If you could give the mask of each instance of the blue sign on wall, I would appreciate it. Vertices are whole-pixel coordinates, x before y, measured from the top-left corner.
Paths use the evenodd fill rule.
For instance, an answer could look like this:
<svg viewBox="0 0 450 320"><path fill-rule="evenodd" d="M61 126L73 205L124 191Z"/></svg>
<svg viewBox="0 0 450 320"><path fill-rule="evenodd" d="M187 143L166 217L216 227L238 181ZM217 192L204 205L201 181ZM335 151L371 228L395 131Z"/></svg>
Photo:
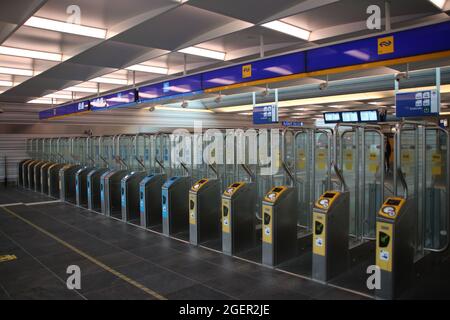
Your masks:
<svg viewBox="0 0 450 320"><path fill-rule="evenodd" d="M283 121L282 124L283 126L290 127L300 127L304 126L304 123L303 122L293 121Z"/></svg>
<svg viewBox="0 0 450 320"><path fill-rule="evenodd" d="M108 95L100 97L90 100L92 107L92 111L96 111L114 108L119 107L125 107L131 105L135 103L137 98L136 92L135 88L130 90L128 90Z"/></svg>
<svg viewBox="0 0 450 320"><path fill-rule="evenodd" d="M278 108L276 104L270 104L272 105L256 106L253 109L253 123L256 124L269 124L278 123Z"/></svg>
<svg viewBox="0 0 450 320"><path fill-rule="evenodd" d="M166 97L189 94L189 93L201 91L202 87L201 80L201 75L194 75L159 83L150 85L139 88L139 101L146 101Z"/></svg>
<svg viewBox="0 0 450 320"><path fill-rule="evenodd" d="M203 74L203 89L218 87L236 84L245 82L291 75L305 72L305 52L299 52L297 53L289 54L265 59L229 67L207 72Z"/></svg>
<svg viewBox="0 0 450 320"><path fill-rule="evenodd" d="M439 98L436 90L427 90L423 91L400 93L396 93L396 117L410 117L431 116L435 116L439 115Z"/></svg>

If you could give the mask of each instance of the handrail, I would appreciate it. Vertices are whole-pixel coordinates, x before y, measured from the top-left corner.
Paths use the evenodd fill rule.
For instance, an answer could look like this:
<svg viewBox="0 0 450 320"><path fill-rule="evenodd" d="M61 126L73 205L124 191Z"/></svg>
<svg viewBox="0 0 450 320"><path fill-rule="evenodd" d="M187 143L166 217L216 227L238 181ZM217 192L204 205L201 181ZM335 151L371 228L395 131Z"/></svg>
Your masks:
<svg viewBox="0 0 450 320"><path fill-rule="evenodd" d="M407 183L405 179L404 175L400 168L397 168L397 174L400 181L404 190L404 198L407 199L408 199L408 188Z"/></svg>
<svg viewBox="0 0 450 320"><path fill-rule="evenodd" d="M291 170L287 165L283 159L281 162L281 163L284 170L288 175L291 181L291 185L292 187L296 187L296 179L293 174Z"/></svg>
<svg viewBox="0 0 450 320"><path fill-rule="evenodd" d="M252 171L249 166L245 164L241 164L241 166L248 175L250 178L250 180L251 182L255 182L256 178L255 175Z"/></svg>

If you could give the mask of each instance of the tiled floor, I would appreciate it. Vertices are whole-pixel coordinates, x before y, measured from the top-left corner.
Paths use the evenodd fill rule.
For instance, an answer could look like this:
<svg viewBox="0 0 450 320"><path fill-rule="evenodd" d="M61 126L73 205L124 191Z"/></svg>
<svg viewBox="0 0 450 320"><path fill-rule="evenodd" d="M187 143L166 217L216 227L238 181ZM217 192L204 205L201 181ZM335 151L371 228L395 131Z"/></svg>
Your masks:
<svg viewBox="0 0 450 320"><path fill-rule="evenodd" d="M170 299L365 299L362 296L284 273L162 236L72 205L60 202L28 206L22 204L0 208L0 255L11 254L17 256L16 260L0 263L0 299L155 299L154 295L133 285L133 281L157 294ZM0 204L22 202L47 201L51 199L29 191L12 188L0 188ZM81 269L81 289L73 291L66 288L66 268L70 265L78 265ZM449 298L448 289L435 290L439 282L427 281L423 286L430 297L436 292ZM421 297L422 290L410 290L405 298ZM446 272L441 272L441 279L450 279ZM11 210L16 216L6 210ZM59 239L52 238L50 234Z"/></svg>

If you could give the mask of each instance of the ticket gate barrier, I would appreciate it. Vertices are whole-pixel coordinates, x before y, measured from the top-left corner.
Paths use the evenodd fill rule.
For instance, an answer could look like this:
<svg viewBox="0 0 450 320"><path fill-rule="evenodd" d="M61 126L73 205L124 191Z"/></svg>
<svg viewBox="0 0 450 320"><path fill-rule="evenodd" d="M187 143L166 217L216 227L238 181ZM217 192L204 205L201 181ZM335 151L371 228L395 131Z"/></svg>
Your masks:
<svg viewBox="0 0 450 320"><path fill-rule="evenodd" d="M143 171L137 172L132 172L124 176L121 181L121 205L122 221L129 221L133 222L137 221L140 226L140 206L139 185L140 181L147 175L147 172Z"/></svg>
<svg viewBox="0 0 450 320"><path fill-rule="evenodd" d="M297 191L294 187L281 186L277 186L273 188L264 196L262 204L262 217L263 221L262 232L262 263L269 266L275 266L296 256L297 250Z"/></svg>
<svg viewBox="0 0 450 320"><path fill-rule="evenodd" d="M26 163L32 159L24 159L18 163L17 170L18 173L17 178L17 185L23 187L24 187L24 180L23 175L24 177L23 171L24 173L24 167L25 163Z"/></svg>
<svg viewBox="0 0 450 320"><path fill-rule="evenodd" d="M189 194L189 190L191 186L191 178L188 176L175 176L166 181L163 185L162 190L162 217L163 235L173 235L189 229L189 208L188 204Z"/></svg>
<svg viewBox="0 0 450 320"><path fill-rule="evenodd" d="M141 180L139 184L139 197L141 222L141 226L146 228L162 224L162 218L161 214L162 210L162 187L167 178L166 174L151 174Z"/></svg>
<svg viewBox="0 0 450 320"><path fill-rule="evenodd" d="M89 167L81 167L83 168L79 168L75 174L76 196L76 205L78 206L87 208L88 206L88 197L87 182L87 178L88 174L95 168Z"/></svg>
<svg viewBox="0 0 450 320"><path fill-rule="evenodd" d="M48 167L48 176L47 174L48 182L48 194L50 197L59 198L60 196L60 188L59 173L60 169L64 167L65 165L66 164L56 163Z"/></svg>
<svg viewBox="0 0 450 320"><path fill-rule="evenodd" d="M40 168L40 172L41 188L41 193L45 194L49 194L49 187L48 170L51 166L55 164L54 162L47 162Z"/></svg>
<svg viewBox="0 0 450 320"><path fill-rule="evenodd" d="M110 216L121 216L121 181L123 177L129 173L129 170L115 170L109 171L105 173L101 176L100 182L101 200L101 211L103 215Z"/></svg>
<svg viewBox="0 0 450 320"><path fill-rule="evenodd" d="M37 192L41 192L42 188L41 170L43 166L49 163L49 161L42 161L34 167L34 182L35 188L33 189Z"/></svg>
<svg viewBox="0 0 450 320"><path fill-rule="evenodd" d="M380 298L387 299L394 299L407 285L411 277L414 265L414 238L413 234L415 213L413 203L410 199L403 197L389 197L382 205L377 215L376 228L376 264L380 269L380 288L375 290L375 295Z"/></svg>
<svg viewBox="0 0 450 320"><path fill-rule="evenodd" d="M215 239L220 238L220 220L221 184L219 179L201 179L192 186L189 191L189 240L191 244L196 245Z"/></svg>
<svg viewBox="0 0 450 320"><path fill-rule="evenodd" d="M34 161L33 159L31 159L24 161L22 164L21 177L22 175L22 187L27 188L29 187L28 180L28 165Z"/></svg>
<svg viewBox="0 0 450 320"><path fill-rule="evenodd" d="M257 190L256 184L252 182L237 182L230 185L224 192L222 196L222 250L224 254L231 255L235 255L240 252L255 246L256 240L256 216L255 218Z"/></svg>
<svg viewBox="0 0 450 320"><path fill-rule="evenodd" d="M328 281L335 276L344 271L348 268L349 260L349 227L350 205L350 196L348 191L327 191L317 200L313 209L313 240L312 247L313 251L312 262L312 278L324 282Z"/></svg>
<svg viewBox="0 0 450 320"><path fill-rule="evenodd" d="M35 190L36 185L35 182L34 174L36 166L42 162L42 160L34 160L28 164L28 188L32 190Z"/></svg>
<svg viewBox="0 0 450 320"><path fill-rule="evenodd" d="M98 168L90 171L87 176L87 193L88 209L94 211L101 212L102 202L102 198L101 185L100 181L103 174L111 170L107 168Z"/></svg>
<svg viewBox="0 0 450 320"><path fill-rule="evenodd" d="M76 203L76 180L75 178L76 172L83 166L71 164L64 165L59 171L59 181L60 185L59 189L60 193L60 200L69 202Z"/></svg>

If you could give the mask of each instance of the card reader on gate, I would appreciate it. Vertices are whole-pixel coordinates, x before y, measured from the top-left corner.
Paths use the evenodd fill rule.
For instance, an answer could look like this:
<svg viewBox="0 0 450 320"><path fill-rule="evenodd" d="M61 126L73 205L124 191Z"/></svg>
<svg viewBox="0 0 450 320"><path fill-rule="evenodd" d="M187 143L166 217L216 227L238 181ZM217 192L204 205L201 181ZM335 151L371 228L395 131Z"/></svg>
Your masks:
<svg viewBox="0 0 450 320"><path fill-rule="evenodd" d="M220 199L221 187L220 180L216 179L205 179L207 178L196 181L189 191L189 235L190 243L196 245L216 238L220 238Z"/></svg>
<svg viewBox="0 0 450 320"><path fill-rule="evenodd" d="M412 204L411 199L407 199L400 197L388 197L378 212L376 226L376 264L380 269L380 289L376 289L376 296L385 299L394 299L409 282L414 263L414 241L413 232L415 225L414 219L415 215L415 208Z"/></svg>
<svg viewBox="0 0 450 320"><path fill-rule="evenodd" d="M313 241L312 245L313 249L312 277L317 280L325 282L345 270L348 266L349 244L349 226L350 204L348 191L327 191L318 198L313 209Z"/></svg>
<svg viewBox="0 0 450 320"><path fill-rule="evenodd" d="M271 189L264 197L262 205L262 215L263 219L262 236L263 247L262 258L263 265L275 266L289 259L295 257L297 249L297 193L295 188L283 186L278 186Z"/></svg>
<svg viewBox="0 0 450 320"><path fill-rule="evenodd" d="M222 252L228 255L233 255L239 252L247 249L255 245L256 235L255 231L256 219L255 213L256 211L256 184L252 182L236 182L226 188L222 196Z"/></svg>

